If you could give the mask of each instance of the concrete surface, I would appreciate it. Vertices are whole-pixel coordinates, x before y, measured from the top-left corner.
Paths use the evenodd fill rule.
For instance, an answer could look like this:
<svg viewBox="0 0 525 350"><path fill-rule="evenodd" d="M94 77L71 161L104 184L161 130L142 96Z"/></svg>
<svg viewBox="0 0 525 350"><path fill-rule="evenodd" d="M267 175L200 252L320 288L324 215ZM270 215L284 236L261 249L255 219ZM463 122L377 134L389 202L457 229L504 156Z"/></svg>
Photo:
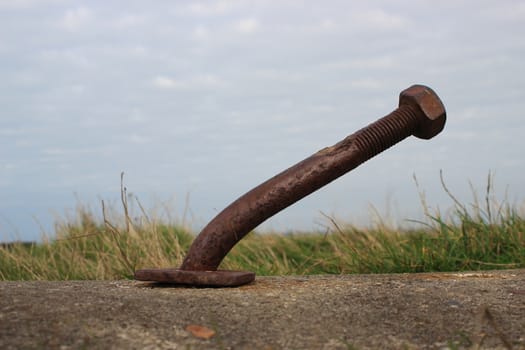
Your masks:
<svg viewBox="0 0 525 350"><path fill-rule="evenodd" d="M170 287L132 281L68 281L0 282L0 349L266 349L437 349L478 348L525 349L525 270L491 271L492 272L291 277L257 277L256 282L239 288L223 289ZM196 337L186 330L187 325L199 325L215 330L215 335L207 340Z"/></svg>

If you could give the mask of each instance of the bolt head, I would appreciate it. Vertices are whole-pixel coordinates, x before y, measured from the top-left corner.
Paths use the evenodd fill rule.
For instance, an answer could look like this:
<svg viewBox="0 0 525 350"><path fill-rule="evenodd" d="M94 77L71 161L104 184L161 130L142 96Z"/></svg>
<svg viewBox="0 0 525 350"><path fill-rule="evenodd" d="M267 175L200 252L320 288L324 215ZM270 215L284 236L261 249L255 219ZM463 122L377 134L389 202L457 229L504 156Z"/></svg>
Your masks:
<svg viewBox="0 0 525 350"><path fill-rule="evenodd" d="M417 128L413 133L414 136L424 139L430 139L442 131L446 122L446 113L445 108L439 97L437 95L431 88L423 85L414 85L400 93L399 106L406 105L411 105L417 107L422 112L423 116Z"/></svg>

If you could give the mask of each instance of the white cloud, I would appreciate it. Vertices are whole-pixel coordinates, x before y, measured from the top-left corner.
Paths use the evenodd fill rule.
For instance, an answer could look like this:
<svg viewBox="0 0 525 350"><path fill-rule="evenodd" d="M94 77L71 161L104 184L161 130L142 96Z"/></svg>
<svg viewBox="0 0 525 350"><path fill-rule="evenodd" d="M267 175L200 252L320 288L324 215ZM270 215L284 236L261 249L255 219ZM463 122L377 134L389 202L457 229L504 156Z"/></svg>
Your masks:
<svg viewBox="0 0 525 350"><path fill-rule="evenodd" d="M111 152L111 148L107 145L93 145L95 146L83 147L74 147L52 146L46 147L39 150L40 158L39 156L38 161L44 163L67 159L73 162L77 160L79 156L84 156L89 157L102 154L105 155L109 155Z"/></svg>
<svg viewBox="0 0 525 350"><path fill-rule="evenodd" d="M9 128L3 128L1 129L0 130L0 136L10 136L23 134L21 129Z"/></svg>
<svg viewBox="0 0 525 350"><path fill-rule="evenodd" d="M157 76L157 77L153 79L153 85L159 88L168 89L179 87L181 85L177 81L171 78L163 76Z"/></svg>
<svg viewBox="0 0 525 350"><path fill-rule="evenodd" d="M361 89L378 89L382 88L385 84L385 83L376 79L355 79L357 80L353 80L350 82L350 86Z"/></svg>
<svg viewBox="0 0 525 350"><path fill-rule="evenodd" d="M337 61L328 62L321 64L321 67L330 70L360 69L381 69L392 68L396 62L392 56L381 56L376 58L362 59L349 59Z"/></svg>
<svg viewBox="0 0 525 350"><path fill-rule="evenodd" d="M251 18L247 18L241 20L236 23L235 27L238 32L245 34L249 34L255 32L259 27L259 22L257 19Z"/></svg>
<svg viewBox="0 0 525 350"><path fill-rule="evenodd" d="M480 136L477 132L473 131L466 131L450 130L446 130L448 131L446 135L443 135L444 138L464 142L468 142L480 138Z"/></svg>
<svg viewBox="0 0 525 350"><path fill-rule="evenodd" d="M205 27L203 26L199 26L193 30L192 37L195 39L200 40L204 40L209 38L210 34L209 30Z"/></svg>
<svg viewBox="0 0 525 350"><path fill-rule="evenodd" d="M47 63L71 64L72 65L85 68L89 67L91 64L87 57L83 53L78 50L72 49L65 49L61 50L47 50L39 53L40 58L48 62Z"/></svg>
<svg viewBox="0 0 525 350"><path fill-rule="evenodd" d="M129 121L136 123L143 123L148 121L148 119L139 108L133 108L130 113L128 117L129 119Z"/></svg>
<svg viewBox="0 0 525 350"><path fill-rule="evenodd" d="M254 76L260 79L265 80L275 81L290 82L297 82L304 81L308 76L307 72L302 72L292 71L285 69L259 69L253 72Z"/></svg>
<svg viewBox="0 0 525 350"><path fill-rule="evenodd" d="M489 18L493 18L502 21L525 21L525 2L521 1L516 2L508 3L501 2L496 8L491 8L483 9L482 13L485 17Z"/></svg>
<svg viewBox="0 0 525 350"><path fill-rule="evenodd" d="M307 107L307 110L310 112L316 113L327 114L336 112L336 108L332 105L315 105Z"/></svg>
<svg viewBox="0 0 525 350"><path fill-rule="evenodd" d="M223 87L227 85L225 81L213 75L199 75L191 78L178 80L165 76L158 76L153 79L153 86L164 89L193 89L208 88Z"/></svg>
<svg viewBox="0 0 525 350"><path fill-rule="evenodd" d="M132 27L135 27L146 24L146 17L144 16L133 14L126 14L117 18L114 22L114 26L119 29L124 29Z"/></svg>
<svg viewBox="0 0 525 350"><path fill-rule="evenodd" d="M358 25L359 27L363 27L367 29L372 29L393 30L405 28L409 23L408 19L399 15L389 13L381 9L374 10L370 10L356 13L352 16L352 21Z"/></svg>
<svg viewBox="0 0 525 350"><path fill-rule="evenodd" d="M72 93L76 95L81 95L86 91L86 87L84 85L80 84L72 84L74 85L70 85L69 88L71 92Z"/></svg>
<svg viewBox="0 0 525 350"><path fill-rule="evenodd" d="M192 80L193 83L198 86L209 87L215 87L224 86L225 82L221 79L213 75L202 75L197 77Z"/></svg>
<svg viewBox="0 0 525 350"><path fill-rule="evenodd" d="M226 0L217 1L212 3L210 2L202 2L192 3L186 8L189 12L195 15L207 16L220 15L227 13L233 10L239 2L237 1Z"/></svg>
<svg viewBox="0 0 525 350"><path fill-rule="evenodd" d="M139 46L135 46L131 48L130 47L130 51L133 55L140 56L145 56L148 54L148 50L146 47L138 45Z"/></svg>
<svg viewBox="0 0 525 350"><path fill-rule="evenodd" d="M149 142L151 140L148 138L137 134L133 134L129 136L129 140L131 143L138 144L145 144Z"/></svg>
<svg viewBox="0 0 525 350"><path fill-rule="evenodd" d="M0 9L18 9L22 8L24 9L31 8L39 6L45 6L50 4L57 3L61 2L61 0L46 0L48 1L40 0L0 0Z"/></svg>
<svg viewBox="0 0 525 350"><path fill-rule="evenodd" d="M60 23L63 27L67 29L72 31L76 30L80 28L91 21L93 14L91 10L85 7L79 7L79 8L67 10L64 15Z"/></svg>
<svg viewBox="0 0 525 350"><path fill-rule="evenodd" d="M321 21L319 27L321 28L319 29L330 31L335 29L336 28L336 24L334 20L330 19L325 19Z"/></svg>
<svg viewBox="0 0 525 350"><path fill-rule="evenodd" d="M67 149L56 147L49 147L51 148L46 148L41 151L41 154L49 156L59 156L67 154L69 154L73 151L69 149Z"/></svg>
<svg viewBox="0 0 525 350"><path fill-rule="evenodd" d="M23 71L14 74L14 81L15 83L20 85L21 86L30 86L35 85L41 82L41 78L40 75L35 72L31 71Z"/></svg>
<svg viewBox="0 0 525 350"><path fill-rule="evenodd" d="M14 145L15 147L20 148L25 148L30 147L34 144L32 140L34 139L19 138L15 140Z"/></svg>

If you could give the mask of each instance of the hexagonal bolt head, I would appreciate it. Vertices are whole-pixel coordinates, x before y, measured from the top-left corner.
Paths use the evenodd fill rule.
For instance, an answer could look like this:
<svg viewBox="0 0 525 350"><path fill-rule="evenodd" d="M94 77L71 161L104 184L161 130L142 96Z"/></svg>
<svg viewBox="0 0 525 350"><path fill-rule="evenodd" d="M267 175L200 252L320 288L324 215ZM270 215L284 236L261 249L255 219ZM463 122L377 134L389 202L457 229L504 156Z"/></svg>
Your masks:
<svg viewBox="0 0 525 350"><path fill-rule="evenodd" d="M442 102L435 92L429 87L421 85L414 85L400 93L399 106L406 105L412 105L418 108L423 113L424 117L418 127L413 133L414 136L423 139L430 139L442 131L446 121L446 113L445 108Z"/></svg>

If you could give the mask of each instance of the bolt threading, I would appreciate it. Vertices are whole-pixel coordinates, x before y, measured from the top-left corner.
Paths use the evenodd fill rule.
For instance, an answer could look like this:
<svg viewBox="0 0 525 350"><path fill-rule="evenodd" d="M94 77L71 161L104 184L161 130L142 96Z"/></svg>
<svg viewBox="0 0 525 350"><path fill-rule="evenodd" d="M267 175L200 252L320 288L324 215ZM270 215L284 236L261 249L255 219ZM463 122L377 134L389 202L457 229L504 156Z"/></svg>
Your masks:
<svg viewBox="0 0 525 350"><path fill-rule="evenodd" d="M401 141L412 134L418 124L418 111L414 106L408 105L403 105L388 115L383 118L356 132L354 141L365 160L371 159L371 158Z"/></svg>

